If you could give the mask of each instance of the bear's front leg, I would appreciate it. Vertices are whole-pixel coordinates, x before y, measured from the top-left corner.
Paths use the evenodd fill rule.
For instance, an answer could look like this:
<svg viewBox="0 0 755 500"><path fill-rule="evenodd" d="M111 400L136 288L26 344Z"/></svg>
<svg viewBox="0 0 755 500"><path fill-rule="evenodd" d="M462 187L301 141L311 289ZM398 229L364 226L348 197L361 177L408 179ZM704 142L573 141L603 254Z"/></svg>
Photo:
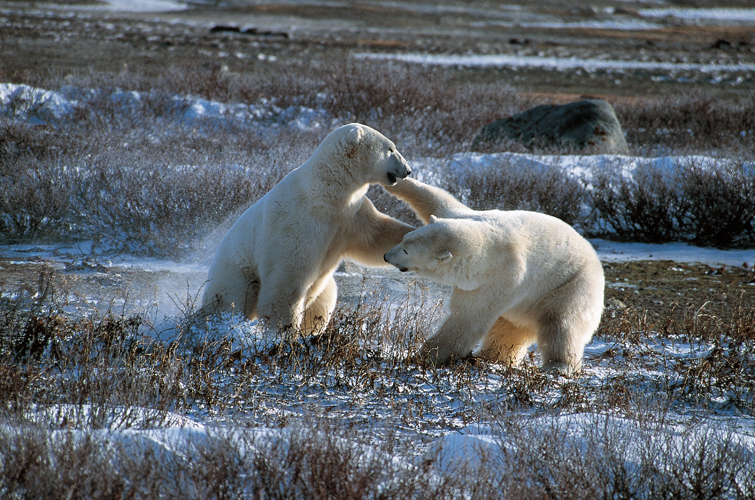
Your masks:
<svg viewBox="0 0 755 500"><path fill-rule="evenodd" d="M469 213L470 209L457 200L449 193L441 189L421 182L411 178L406 178L391 186L383 186L389 193L408 203L423 223L428 224L432 215L442 218L453 217L461 213Z"/></svg>
<svg viewBox="0 0 755 500"><path fill-rule="evenodd" d="M333 275L327 275L314 285L309 293L313 292L317 295L309 299L304 314L304 318L301 324L301 332L304 336L321 334L327 326L331 317L337 301L337 284Z"/></svg>
<svg viewBox="0 0 755 500"><path fill-rule="evenodd" d="M345 245L345 256L364 265L376 267L385 266L384 254L393 247L401 242L404 236L415 229L415 228L379 212L374 206L370 200L365 198L351 225L352 226Z"/></svg>
<svg viewBox="0 0 755 500"><path fill-rule="evenodd" d="M474 290L463 290L457 287L453 290L448 305L449 314L437 332L428 338L421 351L422 356L431 363L436 365L445 363L472 355L473 349L485 337L510 301L510 297L501 297L499 292L484 286ZM500 297L501 301L490 302L489 297Z"/></svg>
<svg viewBox="0 0 755 500"><path fill-rule="evenodd" d="M484 316L480 316L480 311L476 309L472 311L453 312L448 316L437 332L427 339L421 350L421 356L433 365L442 365L457 359L468 357L472 354L473 349L490 329L495 320L494 314L487 321Z"/></svg>

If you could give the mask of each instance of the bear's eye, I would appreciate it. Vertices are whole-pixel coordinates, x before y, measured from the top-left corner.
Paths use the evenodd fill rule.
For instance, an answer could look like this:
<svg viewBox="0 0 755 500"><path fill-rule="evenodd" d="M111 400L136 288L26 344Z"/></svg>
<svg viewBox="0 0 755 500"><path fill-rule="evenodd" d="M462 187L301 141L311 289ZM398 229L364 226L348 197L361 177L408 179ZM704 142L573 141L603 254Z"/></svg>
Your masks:
<svg viewBox="0 0 755 500"><path fill-rule="evenodd" d="M408 253L406 249L402 249L404 253L408 255Z"/></svg>

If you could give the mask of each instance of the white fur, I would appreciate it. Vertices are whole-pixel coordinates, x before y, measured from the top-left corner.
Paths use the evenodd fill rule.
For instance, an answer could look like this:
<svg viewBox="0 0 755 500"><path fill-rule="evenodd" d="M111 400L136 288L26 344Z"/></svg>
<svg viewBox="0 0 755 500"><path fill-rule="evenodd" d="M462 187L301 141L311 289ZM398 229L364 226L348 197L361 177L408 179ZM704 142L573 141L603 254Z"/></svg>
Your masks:
<svg viewBox="0 0 755 500"><path fill-rule="evenodd" d="M384 265L383 254L414 228L378 212L365 195L370 183L391 184L411 173L408 165L393 143L375 130L361 124L351 124L339 128L329 134L305 163L293 171L241 215L220 243L210 267L203 299L202 314L214 311L235 310L251 319L265 318L271 328L291 329L296 333L317 333L327 324L336 302L337 288L333 275L342 258L351 258L367 265Z"/></svg>
<svg viewBox="0 0 755 500"><path fill-rule="evenodd" d="M401 243L386 253L385 260L404 271L413 271L422 276L453 286L448 315L439 330L426 341L422 352L432 363L443 363L455 358L475 355L515 365L522 359L529 345L537 343L546 368L572 373L580 369L584 348L598 327L603 309L604 277L602 266L592 246L571 227L559 219L539 213L522 211L475 211L463 205L446 192L411 179L405 179L387 190L411 205L421 219L429 224L406 235Z"/></svg>

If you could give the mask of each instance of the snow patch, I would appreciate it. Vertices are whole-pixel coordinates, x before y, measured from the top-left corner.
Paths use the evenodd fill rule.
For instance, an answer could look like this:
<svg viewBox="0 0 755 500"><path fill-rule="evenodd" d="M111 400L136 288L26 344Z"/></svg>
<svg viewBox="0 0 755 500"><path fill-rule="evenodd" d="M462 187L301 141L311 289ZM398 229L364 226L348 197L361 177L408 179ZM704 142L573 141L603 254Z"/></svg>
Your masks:
<svg viewBox="0 0 755 500"><path fill-rule="evenodd" d="M167 12L187 10L188 6L183 2L168 0L106 0L107 6L87 7L87 9L101 9L119 12L139 12L143 13L158 12Z"/></svg>
<svg viewBox="0 0 755 500"><path fill-rule="evenodd" d="M382 54L360 53L354 56L363 59L392 60L417 64L443 66L488 67L540 68L559 70L583 69L589 71L605 70L622 71L633 70L677 72L686 71L692 71L704 73L727 72L750 72L755 71L755 64L740 63L736 64L715 64L653 61L615 60L572 57L551 57L508 55L504 54L492 55L441 55L412 53L400 54Z"/></svg>
<svg viewBox="0 0 755 500"><path fill-rule="evenodd" d="M641 9L638 11L640 16L650 18L662 18L671 17L679 19L700 21L701 20L709 21L728 22L755 23L755 9L747 8L654 8L652 9Z"/></svg>

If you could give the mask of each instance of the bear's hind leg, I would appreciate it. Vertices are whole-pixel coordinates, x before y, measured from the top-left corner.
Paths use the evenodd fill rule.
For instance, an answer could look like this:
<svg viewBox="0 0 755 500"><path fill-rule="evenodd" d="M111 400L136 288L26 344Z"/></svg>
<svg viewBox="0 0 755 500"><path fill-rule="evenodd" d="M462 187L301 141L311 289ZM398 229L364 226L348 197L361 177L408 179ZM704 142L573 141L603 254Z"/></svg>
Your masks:
<svg viewBox="0 0 755 500"><path fill-rule="evenodd" d="M247 273L237 271L233 272L216 272L205 285L201 307L196 314L205 316L225 311L232 311L243 314L248 319L255 319L257 314L257 303L260 287L260 279L256 276L247 277Z"/></svg>
<svg viewBox="0 0 755 500"><path fill-rule="evenodd" d="M260 282L258 278L255 278L248 283L246 288L243 313L246 318L252 320L257 318L257 305L260 289Z"/></svg>
<svg viewBox="0 0 755 500"><path fill-rule="evenodd" d="M536 330L531 327L516 325L501 316L492 327L481 343L476 355L493 362L504 363L513 366L518 365L521 361L526 353L529 346L535 342L536 338Z"/></svg>
<svg viewBox="0 0 755 500"><path fill-rule="evenodd" d="M305 296L306 288L297 282L287 282L283 279L274 279L277 277L265 277L259 291L257 306L258 317L267 322L266 330L270 333L276 332L293 334L295 336L299 334L305 308Z"/></svg>
<svg viewBox="0 0 755 500"><path fill-rule="evenodd" d="M317 295L306 307L303 320L301 326L301 331L303 335L316 335L321 333L326 327L335 308L337 297L337 285L334 277L332 275L324 278L325 283L322 290L315 290Z"/></svg>
<svg viewBox="0 0 755 500"><path fill-rule="evenodd" d="M562 373L568 376L578 373L581 369L584 348L591 337L592 331L586 332L582 324L572 324L564 317L548 317L541 320L537 342L543 363L542 369L545 371Z"/></svg>
<svg viewBox="0 0 755 500"><path fill-rule="evenodd" d="M581 371L584 349L599 326L604 304L604 281L602 265L595 255L572 279L541 300L537 308L541 313L538 319L539 327L537 343L543 362L543 370L559 372L570 376Z"/></svg>

